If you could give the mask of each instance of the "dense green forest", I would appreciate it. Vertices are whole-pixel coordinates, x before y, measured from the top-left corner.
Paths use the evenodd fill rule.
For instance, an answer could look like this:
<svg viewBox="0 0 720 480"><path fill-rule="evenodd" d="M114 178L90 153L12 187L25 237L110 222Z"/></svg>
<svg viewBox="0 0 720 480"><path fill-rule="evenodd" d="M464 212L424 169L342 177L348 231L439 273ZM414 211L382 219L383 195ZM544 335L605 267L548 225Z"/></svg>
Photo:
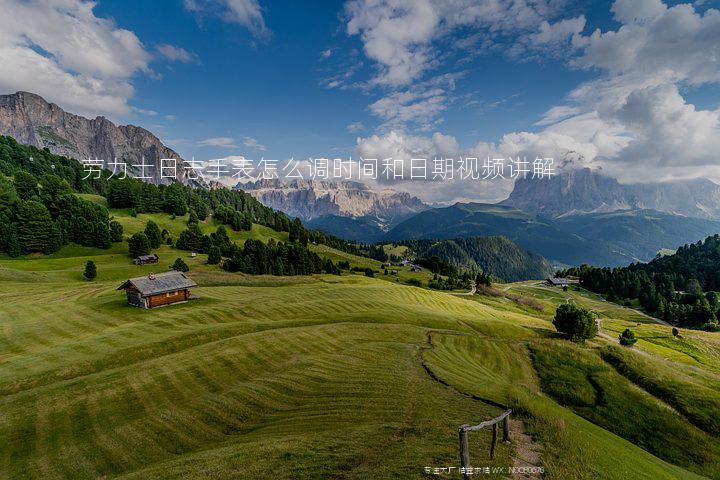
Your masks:
<svg viewBox="0 0 720 480"><path fill-rule="evenodd" d="M110 221L108 209L79 197L74 193L98 194L106 197L110 208L124 208L136 213L164 212L181 217L189 212L192 219L203 221L211 214L220 222L238 231L250 229L254 222L280 231L289 232L290 240L305 248L308 242L320 243L354 254L360 254L357 246L321 232L306 231L299 219L290 220L283 213L272 210L241 190L215 189L196 189L176 183L169 185L156 185L129 178L108 180L109 172L105 172L100 179L91 178L78 160L55 155L46 150L20 144L10 137L0 136L0 251L12 256L35 252L50 253L71 242L86 246L109 248L112 241L122 241L122 229L118 223ZM211 246L207 239L190 227L178 240L178 247L206 252ZM235 252L226 252L230 257Z"/></svg>
<svg viewBox="0 0 720 480"><path fill-rule="evenodd" d="M634 299L648 312L672 324L714 330L718 329L717 321L720 307L717 291L720 290L720 235L713 235L702 241L680 247L674 255L659 257L648 263L635 263L623 268L612 269L591 267L586 265L559 272L562 275L576 275L580 277L580 285L590 290L607 296L607 300L630 304Z"/></svg>

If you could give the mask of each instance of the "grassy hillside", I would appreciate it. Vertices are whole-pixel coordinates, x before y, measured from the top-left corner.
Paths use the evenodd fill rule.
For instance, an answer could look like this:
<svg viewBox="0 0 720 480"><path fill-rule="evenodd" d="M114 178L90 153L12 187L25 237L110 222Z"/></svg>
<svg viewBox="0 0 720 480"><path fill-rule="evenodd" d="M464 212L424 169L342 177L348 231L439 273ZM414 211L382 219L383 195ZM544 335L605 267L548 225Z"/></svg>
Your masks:
<svg viewBox="0 0 720 480"><path fill-rule="evenodd" d="M720 479L713 412L717 405L720 343L711 333L683 331L679 340L646 317L580 290L564 292L527 282L502 286L507 292L532 299L544 308L541 312L504 296L454 295L406 286L383 276L373 279L360 275L292 277L252 276L228 273L206 264L204 258L162 246L159 266L134 266L127 255L125 243L106 250L69 246L52 255L0 260L0 438L0 478L286 478L299 479L424 478L424 467L458 466L457 426L490 418L510 405L543 453L539 461L549 479L600 478L686 479L701 474ZM189 264L200 300L146 311L128 306L123 293L115 290L123 279L165 269L179 255ZM569 300L595 310L603 319L603 337L582 347L556 339L550 320L555 306ZM594 403L579 407L558 388L594 368L602 372L602 387L613 394L612 403ZM489 430L471 434L473 465L508 467L522 446L500 444L493 460L488 455ZM184 219L155 214L133 218L121 211L111 212L130 234L151 217L174 235L184 227ZM631 325L640 339L636 349L625 349L609 362L618 332ZM673 425L658 443L632 419L640 409L649 425ZM236 241L283 237L273 230L254 227L250 232L234 233ZM378 263L316 245L317 251L361 265ZM82 269L89 258L98 265L98 278L91 283L82 278ZM666 372L653 387L637 380L657 371ZM679 388L686 392L672 400L665 392ZM703 386L701 390L684 389L690 381ZM200 228L213 230L210 220Z"/></svg>

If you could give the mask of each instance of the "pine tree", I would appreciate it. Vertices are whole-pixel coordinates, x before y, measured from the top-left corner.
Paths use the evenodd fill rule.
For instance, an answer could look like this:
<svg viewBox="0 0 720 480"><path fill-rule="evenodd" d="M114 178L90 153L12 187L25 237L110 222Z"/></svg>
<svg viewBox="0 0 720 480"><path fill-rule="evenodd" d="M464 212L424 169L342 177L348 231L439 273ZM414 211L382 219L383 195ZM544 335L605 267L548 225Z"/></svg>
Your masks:
<svg viewBox="0 0 720 480"><path fill-rule="evenodd" d="M219 247L217 246L213 246L209 249L207 263L212 265L219 264L221 260L221 251Z"/></svg>
<svg viewBox="0 0 720 480"><path fill-rule="evenodd" d="M181 258L177 258L174 262L171 267L174 270L182 272L186 272L190 271L188 266Z"/></svg>
<svg viewBox="0 0 720 480"><path fill-rule="evenodd" d="M33 201L20 202L17 213L18 225L18 238L21 249L27 252L44 252L52 245L54 233L52 227L52 221L49 212L45 206L40 203Z"/></svg>
<svg viewBox="0 0 720 480"><path fill-rule="evenodd" d="M147 237L149 242L152 249L157 249L161 244L161 234L160 230L158 226L154 221L151 220L147 222L144 232Z"/></svg>
<svg viewBox="0 0 720 480"><path fill-rule="evenodd" d="M134 258L142 255L146 255L150 253L150 244L148 239L146 235L142 232L138 232L133 234L128 241L129 247L129 252L130 256Z"/></svg>
<svg viewBox="0 0 720 480"><path fill-rule="evenodd" d="M96 278L97 274L97 270L96 266L94 262L90 260L88 260L86 264L83 276L89 280L92 280Z"/></svg>
<svg viewBox="0 0 720 480"><path fill-rule="evenodd" d="M110 238L111 242L121 242L123 239L123 227L119 222L115 221L110 221L109 226Z"/></svg>

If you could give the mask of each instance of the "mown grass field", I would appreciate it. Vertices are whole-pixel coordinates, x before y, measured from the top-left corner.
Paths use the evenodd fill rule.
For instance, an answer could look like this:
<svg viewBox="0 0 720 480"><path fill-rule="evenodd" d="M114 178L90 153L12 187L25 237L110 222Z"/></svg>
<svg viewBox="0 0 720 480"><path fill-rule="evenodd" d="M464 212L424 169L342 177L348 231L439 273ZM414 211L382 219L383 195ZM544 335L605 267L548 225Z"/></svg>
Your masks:
<svg viewBox="0 0 720 480"><path fill-rule="evenodd" d="M627 309L610 305L585 292L546 289L529 282L498 287L540 301L542 312L500 297L451 295L360 275L296 277L255 277L229 273L167 246L159 249L160 266L134 266L123 243L107 251L68 246L50 257L0 259L0 451L0 479L31 478L178 478L396 479L433 478L423 468L458 466L457 426L485 420L503 411L497 404L511 406L543 451L541 464L548 479L694 478L698 475L720 478L717 425L719 352L717 338L710 333L682 331L681 339L673 339L669 329ZM116 287L126 278L166 269L178 255L188 261L200 300L153 310L131 308ZM550 322L555 307L566 300L583 304L602 315L604 336L580 347L557 338ZM511 466L516 445L499 445L494 459L488 458L489 431L471 433L471 457L475 466ZM616 347L612 339L629 324L641 339L634 349ZM129 234L144 227L145 218L114 213ZM233 233L237 238L279 238L275 231L255 228L251 232ZM182 219L153 217L174 235L185 227ZM98 278L90 283L81 276L88 258L98 265ZM324 254L347 258L343 253L316 246ZM368 259L348 258L359 266Z"/></svg>

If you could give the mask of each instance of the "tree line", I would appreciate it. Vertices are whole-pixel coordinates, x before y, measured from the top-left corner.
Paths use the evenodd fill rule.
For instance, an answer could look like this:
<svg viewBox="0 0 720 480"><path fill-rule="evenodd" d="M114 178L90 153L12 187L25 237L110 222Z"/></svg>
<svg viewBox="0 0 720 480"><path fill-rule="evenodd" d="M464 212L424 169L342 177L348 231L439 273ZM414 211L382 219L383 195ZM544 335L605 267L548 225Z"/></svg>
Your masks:
<svg viewBox="0 0 720 480"><path fill-rule="evenodd" d="M52 154L47 148L41 149L21 144L11 137L0 136L0 251L15 256L32 252L52 253L65 244L72 242L87 246L109 248L112 241L122 241L122 228L119 223L111 221L106 207L82 199L73 193L89 193L106 197L110 208L130 209L131 214L164 212L176 216L190 215L191 219L204 220L211 214L220 222L237 231L251 229L254 222L281 232L288 232L291 241L306 247L308 242L323 244L353 254L362 254L356 245L324 233L306 230L299 219L291 220L284 214L267 207L242 190L216 189L197 189L176 183L168 185L157 185L130 178L107 178L110 173L106 171L98 179L88 175L77 160ZM204 252L198 245L202 238L198 231L189 228L189 232L178 240L182 246Z"/></svg>
<svg viewBox="0 0 720 480"><path fill-rule="evenodd" d="M719 329L717 321L720 314L720 303L717 292L720 288L720 235L715 235L697 243L681 246L674 255L660 256L648 263L634 263L626 267L618 268L599 268L586 265L558 272L560 276L573 275L578 276L582 287L605 296L610 301L630 305L635 299L643 309L655 316L675 325L713 330Z"/></svg>

